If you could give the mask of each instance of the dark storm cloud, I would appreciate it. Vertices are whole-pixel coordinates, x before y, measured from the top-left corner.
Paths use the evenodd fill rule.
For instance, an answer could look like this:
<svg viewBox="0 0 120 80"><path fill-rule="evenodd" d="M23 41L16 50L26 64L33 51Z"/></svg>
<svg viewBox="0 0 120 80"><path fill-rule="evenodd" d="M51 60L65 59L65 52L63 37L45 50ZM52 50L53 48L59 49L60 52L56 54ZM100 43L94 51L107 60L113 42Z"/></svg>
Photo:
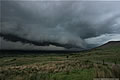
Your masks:
<svg viewBox="0 0 120 80"><path fill-rule="evenodd" d="M37 42L45 42L45 41L49 42L53 42L61 44L69 44L78 46L82 48L87 48L87 44L89 44L90 40L91 39L96 38L102 35L107 34L120 34L120 10L119 12L120 6L120 2L104 2L106 1L101 2L93 1L95 2L73 1L36 1L32 0L34 1L2 1L1 9L2 9L1 15L2 13L1 20L2 18L1 25L2 25L1 28L2 28L1 33L4 34L8 34L15 35L18 37ZM108 37L110 36L105 36Z"/></svg>
<svg viewBox="0 0 120 80"><path fill-rule="evenodd" d="M43 46L38 46L28 43L24 44L20 42L21 41L15 42L7 41L0 37L0 46L1 44L0 49L15 49L28 50L65 50L65 48L61 47L53 46L55 45Z"/></svg>

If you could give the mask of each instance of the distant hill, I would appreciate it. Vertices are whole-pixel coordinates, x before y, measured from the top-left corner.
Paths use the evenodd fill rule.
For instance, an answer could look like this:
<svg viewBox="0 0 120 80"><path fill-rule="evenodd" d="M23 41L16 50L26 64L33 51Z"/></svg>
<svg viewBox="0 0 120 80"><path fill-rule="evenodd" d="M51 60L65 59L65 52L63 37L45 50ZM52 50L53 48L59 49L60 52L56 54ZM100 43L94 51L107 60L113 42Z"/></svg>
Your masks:
<svg viewBox="0 0 120 80"><path fill-rule="evenodd" d="M111 48L116 47L120 48L120 41L109 41L109 42L102 45L98 47L96 47L96 49L107 48Z"/></svg>
<svg viewBox="0 0 120 80"><path fill-rule="evenodd" d="M83 52L79 53L83 56L81 57L80 58L84 57L82 58L85 59L96 61L101 61L105 60L103 61L108 62L115 63L115 62L120 64L120 41L111 41L107 43L95 48L89 50L84 52L83 54Z"/></svg>

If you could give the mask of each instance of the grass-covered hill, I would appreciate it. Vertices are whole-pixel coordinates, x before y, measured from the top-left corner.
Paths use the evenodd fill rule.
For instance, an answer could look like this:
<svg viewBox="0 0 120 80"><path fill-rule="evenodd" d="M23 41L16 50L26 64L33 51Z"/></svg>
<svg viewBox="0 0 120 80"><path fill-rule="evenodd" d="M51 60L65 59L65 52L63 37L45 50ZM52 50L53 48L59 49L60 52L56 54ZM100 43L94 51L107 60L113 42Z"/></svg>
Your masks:
<svg viewBox="0 0 120 80"><path fill-rule="evenodd" d="M106 60L105 61L113 63L114 62L120 63L120 41L111 41L107 43L98 47L84 52L85 53L81 52L80 56L81 55L85 56L83 57L84 59L87 58L91 60L100 60L98 61L102 60Z"/></svg>
<svg viewBox="0 0 120 80"><path fill-rule="evenodd" d="M8 56L1 56L0 59L0 80L93 80L93 78L120 78L120 42L118 41L116 42L109 42L99 47L95 48L91 50L74 53L75 52L71 53L64 54L63 52L58 54L53 53L47 54L48 53L44 54L31 54L27 53L25 56L25 54L17 55L10 55L10 52ZM0 53L0 54L4 54L5 53ZM19 53L15 53L13 54L17 54Z"/></svg>
<svg viewBox="0 0 120 80"><path fill-rule="evenodd" d="M108 48L116 48L116 47L120 48L120 41L111 41L97 48L105 48L103 49Z"/></svg>

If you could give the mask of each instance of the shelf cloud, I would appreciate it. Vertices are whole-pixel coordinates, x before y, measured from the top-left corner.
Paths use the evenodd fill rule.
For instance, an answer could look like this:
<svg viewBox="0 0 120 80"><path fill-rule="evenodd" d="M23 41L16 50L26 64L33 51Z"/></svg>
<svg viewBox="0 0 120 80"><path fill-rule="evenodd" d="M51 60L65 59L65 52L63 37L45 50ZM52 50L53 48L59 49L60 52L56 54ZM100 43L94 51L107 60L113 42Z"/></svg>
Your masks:
<svg viewBox="0 0 120 80"><path fill-rule="evenodd" d="M103 39L103 41L105 37L106 42L110 40L120 40L117 36L119 36L120 34L120 2L108 1L57 1L41 1L37 0L25 1L9 1L5 0L7 1L1 1L0 7L1 7L1 13L0 20L1 18L0 26L1 30L0 31L1 40L3 41L4 39L5 44L9 42L8 46L13 44L14 42L15 46L20 45L24 46L25 45L35 47L36 46L48 46L52 45L68 49L72 49L76 48L83 49L88 49L89 47L90 46L95 47L100 45L105 42L97 39ZM94 46L92 44L91 40L95 41ZM12 37L11 39L8 35L9 35L13 36ZM115 36L117 37L110 37L110 35ZM102 37L100 37L104 35L106 36ZM8 48L7 46L3 48Z"/></svg>

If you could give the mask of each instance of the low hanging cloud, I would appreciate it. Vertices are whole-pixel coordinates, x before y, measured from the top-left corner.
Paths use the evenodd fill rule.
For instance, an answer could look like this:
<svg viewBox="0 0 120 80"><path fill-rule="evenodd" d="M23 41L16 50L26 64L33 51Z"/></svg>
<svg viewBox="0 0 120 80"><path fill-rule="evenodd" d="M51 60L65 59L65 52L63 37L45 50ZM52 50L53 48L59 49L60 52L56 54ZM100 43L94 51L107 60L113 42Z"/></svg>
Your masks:
<svg viewBox="0 0 120 80"><path fill-rule="evenodd" d="M100 46L103 42L97 39L101 39L105 38L107 42L108 41L114 39L120 40L117 38L119 37L111 37L108 35L119 36L120 34L120 6L120 2L113 2L98 1L100 2L94 1L89 2L85 1L37 1L32 0L34 1L1 1L1 13L0 20L1 18L0 27L1 29L0 34L2 35L3 39L7 41L8 40L12 41L12 43L19 44L18 41L16 42L5 36L6 35L11 35L15 36L20 39L19 40L20 43L29 44L29 43L35 46L37 44L46 43L47 41L47 45L43 45L46 46L54 45L68 48L72 48L77 47L75 48L85 49L89 48L90 45L92 41L91 40L96 41L96 45L98 46L98 42ZM101 37L101 35L105 35L105 37ZM23 43L23 39L25 40ZM95 47L97 46L92 46Z"/></svg>
<svg viewBox="0 0 120 80"><path fill-rule="evenodd" d="M28 44L24 44L18 41L19 42L15 42L7 41L2 38L0 38L0 43L1 41L0 46L1 44L0 49L6 49L10 50L11 49L15 49L20 50L18 49L23 50L65 50L65 48L61 47L53 46L55 45L43 46L37 46L32 44L26 43Z"/></svg>

